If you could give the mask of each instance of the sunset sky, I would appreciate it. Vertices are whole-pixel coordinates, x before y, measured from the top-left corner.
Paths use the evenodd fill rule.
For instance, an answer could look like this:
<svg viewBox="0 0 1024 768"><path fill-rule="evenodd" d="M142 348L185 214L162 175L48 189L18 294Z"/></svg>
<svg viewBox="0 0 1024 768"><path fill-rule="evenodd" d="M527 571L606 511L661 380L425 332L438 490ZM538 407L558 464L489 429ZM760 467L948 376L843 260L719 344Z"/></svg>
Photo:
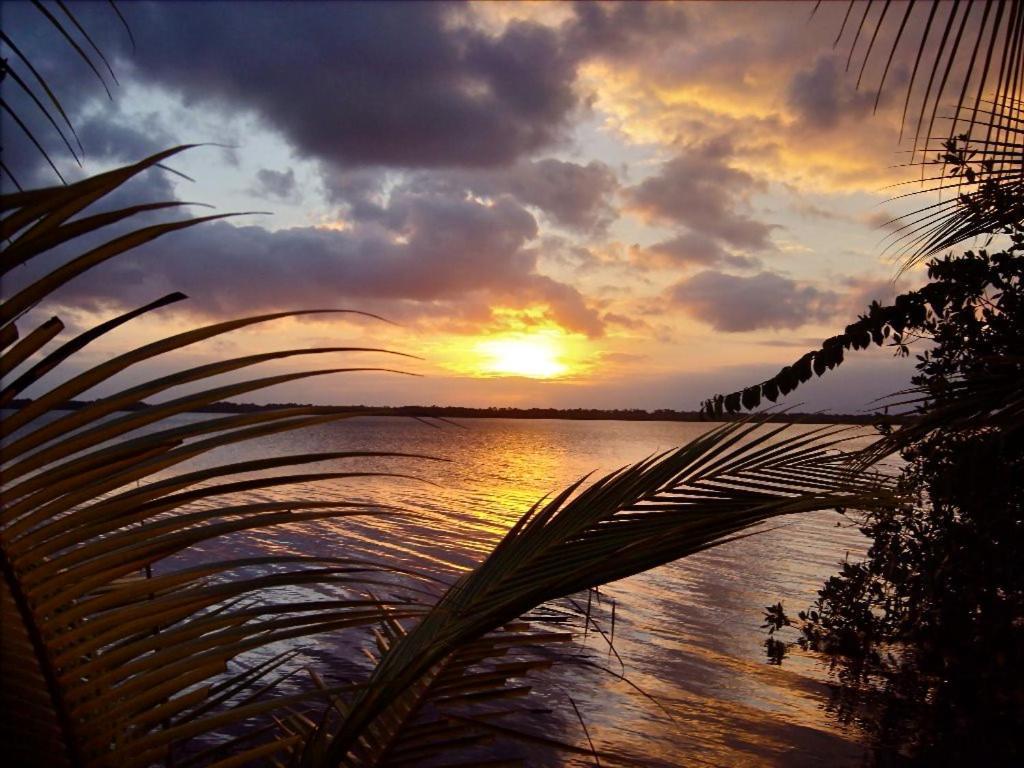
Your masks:
<svg viewBox="0 0 1024 768"><path fill-rule="evenodd" d="M220 211L264 211L168 236L74 281L35 317L58 313L73 332L177 289L191 298L116 333L87 356L94 363L117 349L211 320L283 309L342 307L377 313L396 323L331 318L280 321L179 354L177 364L307 345L383 347L423 357L421 361L369 354L309 362L318 369L346 364L397 367L422 377L369 373L322 377L266 391L254 401L694 409L708 394L761 380L852 320L872 298L892 298L897 264L884 253L885 221L923 201L891 201L908 175L898 133L907 62L894 61L877 112L873 114L878 72L845 71L850 42L833 49L846 4L778 4L343 4L122 3L138 47L134 48L107 3L74 7L119 76L109 100L94 76L30 4L4 4L4 26L44 71L75 124L87 155L84 170L49 144L69 178L127 163L178 143L211 142L169 162L194 182L156 169L109 202L174 199L208 203ZM808 409L858 410L905 383L910 366L879 350L861 353L846 366L793 396ZM4 159L24 186L54 183L54 175L6 122ZM4 285L5 293L33 275L27 269Z"/></svg>

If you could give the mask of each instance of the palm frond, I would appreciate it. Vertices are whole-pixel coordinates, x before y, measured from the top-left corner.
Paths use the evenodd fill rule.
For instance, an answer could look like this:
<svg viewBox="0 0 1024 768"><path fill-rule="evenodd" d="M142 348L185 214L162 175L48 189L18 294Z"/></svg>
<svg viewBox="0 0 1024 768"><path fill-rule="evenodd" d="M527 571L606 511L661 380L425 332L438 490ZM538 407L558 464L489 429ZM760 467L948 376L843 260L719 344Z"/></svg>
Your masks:
<svg viewBox="0 0 1024 768"><path fill-rule="evenodd" d="M14 53L20 63L31 73L39 92L22 77L6 57L0 60L0 81L9 76L40 112L76 162L81 165L84 150L72 123L60 101L46 80L39 72L30 59L14 42L6 32L0 32L0 42ZM116 75L105 54L73 11L61 0L56 3L64 22L38 0L32 0L32 4L48 24L75 53L80 60L96 77L108 98L113 98L110 88L93 59L76 37L76 33L101 63L114 83L118 83ZM67 183L44 145L45 140L34 132L25 122L20 113L5 101L0 101L0 105L26 136L62 183ZM67 136L44 104L44 97L58 113L76 141L78 152L73 148ZM134 38L124 16L111 0L112 11L125 28L134 48ZM20 190L20 186L10 173L6 165L2 163L5 176Z"/></svg>
<svg viewBox="0 0 1024 768"><path fill-rule="evenodd" d="M430 670L428 674L404 691L385 719L380 717L360 739L360 764L393 767L416 765L441 757L448 766L481 765L481 747L495 740L495 728L501 728L503 737L524 742L544 742L544 746L579 754L591 754L587 749L523 729L514 719L531 710L528 697L532 689L527 677L552 667L551 645L571 641L571 633L538 628L525 621L509 623L460 648ZM283 733L300 737L291 755L293 761L309 765L329 765L326 723L342 722L352 713L349 704L340 696L332 698L328 713L283 724ZM390 609L376 635L376 647L368 653L375 665L409 634ZM505 760L500 764L521 765L521 760Z"/></svg>
<svg viewBox="0 0 1024 768"><path fill-rule="evenodd" d="M911 166L942 166L943 174L924 180L929 185L901 197L929 193L955 187L956 192L952 197L931 203L895 220L898 225L887 238L885 253L899 253L903 258L901 272L929 258L945 253L958 244L980 237L985 238L1008 233L1024 224L1024 133L1018 120L1008 120L993 114L989 126L998 129L983 143L973 143L967 134L943 142L943 151L932 163L912 163Z"/></svg>
<svg viewBox="0 0 1024 768"><path fill-rule="evenodd" d="M4 31L0 30L0 42L11 50L30 72L50 103L57 111L64 123L75 139L80 154L84 154L84 149L72 123L59 100L40 73L36 69L29 58L23 53ZM3 64L3 72L16 80L24 90L28 92L34 103L40 105L41 99L30 86L24 85L24 80L18 76L9 61ZM45 107L41 107L44 113L49 114Z"/></svg>
<svg viewBox="0 0 1024 768"><path fill-rule="evenodd" d="M876 109L893 62L903 50L914 51L913 66L904 97L902 128L907 128L907 118L911 103L919 103L918 115L912 129L915 149L927 154L929 137L945 98L952 73L962 84L953 110L953 124L945 139L969 130L975 125L982 99L993 97L997 104L1008 106L1019 99L1017 78L1024 63L1024 27L1021 23L1021 6L1016 0L985 0L981 2L924 3L908 2L900 13L890 14L891 0L866 2L857 25L846 25L857 2L851 0L834 45L838 47L849 45L847 68L856 59L858 40L870 33L870 41L859 60L858 88L868 68L884 59L876 90ZM874 46L880 37L892 39L887 48ZM873 8L880 8L873 21L869 20Z"/></svg>
<svg viewBox="0 0 1024 768"><path fill-rule="evenodd" d="M387 736L408 713L410 691L429 689L454 655L547 601L619 579L703 550L737 536L751 526L777 515L841 506L868 507L892 501L889 483L880 477L854 476L833 451L843 440L842 429L827 427L785 437L786 426L767 428L757 422L726 424L674 451L614 472L585 487L582 479L550 500L536 504L508 533L482 564L457 582L414 628L386 649L364 689L357 693L323 755L326 765L378 766L391 744Z"/></svg>
<svg viewBox="0 0 1024 768"><path fill-rule="evenodd" d="M61 412L75 396L140 363L247 326L305 313L282 312L213 324L147 344L70 376L63 372L84 347L125 323L185 298L175 293L106 321L47 351L64 326L54 317L22 336L16 327L19 317L81 272L164 234L201 223L201 218L134 229L56 267L0 304L5 347L0 369L7 380L0 401L17 406L0 424L3 483L0 535L2 632L3 744L16 764L145 766L163 760L172 746L214 729L287 708L320 692L238 699L239 693L291 659L289 654L275 656L279 662L229 674L226 664L246 652L314 634L375 625L386 607L399 619L420 616L416 587L395 587L393 569L355 559L277 556L216 560L189 568L160 565L178 553L214 538L291 523L404 513L372 504L307 500L238 502L238 494L326 479L341 482L367 476L410 477L407 473L344 467L355 459L422 461L431 458L409 454L336 450L216 465L207 469L173 473L180 463L225 445L352 417L344 410L305 407L247 413L184 424L167 419L201 405L302 377L382 368L344 367L252 378L215 386L203 386L211 378L275 360L315 354L396 353L363 347L299 348L231 358L143 381L72 411ZM122 228L141 213L172 208L176 203L134 205L111 213L88 215L88 207L183 147L69 186L0 196L4 245L0 258L5 271L116 224ZM279 588L315 585L325 594L312 600L281 600ZM148 407L143 399L185 384L200 384L197 391ZM14 399L52 374L60 382L27 402ZM267 472L330 461L330 469L279 475ZM384 587L401 597L382 600L371 593Z"/></svg>
<svg viewBox="0 0 1024 768"><path fill-rule="evenodd" d="M899 219L904 224L886 249L898 253L904 270L959 243L1024 222L1020 201L1024 181L1019 120L1024 73L1024 8L1018 0L986 0L982 2L908 3L901 14L889 15L890 0L883 3L868 1L849 45L848 66L853 61L860 36L872 26L871 41L862 57L857 82L859 88L874 55L885 49L874 47L879 36L892 38L874 97L876 111L892 64L904 48L916 52L903 103L900 128L912 136L909 166L922 169L918 194L934 195L955 189L952 199L937 205L929 205ZM841 45L854 4L852 0L835 45ZM1009 207L992 205L992 197L1017 201ZM960 87L955 96L946 90L957 81ZM881 9L873 23L868 16L879 5ZM926 178L930 169L937 167L942 171ZM916 119L910 105L917 104Z"/></svg>
<svg viewBox="0 0 1024 768"><path fill-rule="evenodd" d="M104 78L90 56L85 51L59 19L55 16L38 0L31 0L32 3L75 52L79 57L92 72L100 83L109 99L114 98ZM69 12L71 20L76 28L81 29L81 26Z"/></svg>
<svg viewBox="0 0 1024 768"><path fill-rule="evenodd" d="M183 293L173 292L145 305L99 324L75 337L48 354L20 376L0 391L0 407L5 406L25 390L74 354L85 348L92 342L122 325L147 313L187 298Z"/></svg>

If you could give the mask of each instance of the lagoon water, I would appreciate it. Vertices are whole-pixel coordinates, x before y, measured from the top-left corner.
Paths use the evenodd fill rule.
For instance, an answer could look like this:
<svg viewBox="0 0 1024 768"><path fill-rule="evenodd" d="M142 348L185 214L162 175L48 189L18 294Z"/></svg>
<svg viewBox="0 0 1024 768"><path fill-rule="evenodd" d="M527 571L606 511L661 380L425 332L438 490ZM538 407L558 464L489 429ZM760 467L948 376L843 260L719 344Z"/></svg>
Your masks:
<svg viewBox="0 0 1024 768"><path fill-rule="evenodd" d="M851 522L833 511L774 521L767 531L602 588L603 603L594 616L610 631L609 605L615 601L615 647L624 670L597 632L576 641L594 661L617 671L656 700L656 704L611 675L564 665L546 679L537 697L558 713L560 735L575 743L587 743L567 697L572 696L597 747L631 755L650 765L854 765L863 758L856 732L839 726L826 710L830 692L825 664L811 655L790 654L781 667L768 664L763 650L762 608L781 599L792 614L809 604L822 581L846 556L859 557L867 544ZM210 542L210 553L265 551L359 557L423 569L448 577L483 557L496 540L541 495L560 488L591 471L607 471L692 439L710 426L702 423L477 419L435 429L411 419L365 417L248 443L207 456L193 465L237 461L261 455L336 450L404 451L439 456L450 462L377 461L345 462L346 466L417 474L437 485L397 479L328 482L286 491L294 498L373 500L414 510L408 517L304 523L270 534L263 533ZM332 638L319 640L317 658L329 664Z"/></svg>
<svg viewBox="0 0 1024 768"><path fill-rule="evenodd" d="M782 599L791 614L809 605L820 585L844 557L860 557L867 543L850 520L833 511L776 520L761 533L602 588L595 618L610 630L610 604L615 603L614 645L622 666L597 632L579 638L570 650L623 674L657 703L611 675L566 664L545 677L536 699L556 713L548 719L548 734L585 745L586 739L568 698L571 694L598 749L614 750L650 765L774 766L857 765L864 755L856 731L838 725L826 710L830 691L825 663L810 654L790 653L781 667L768 664L763 650L762 607ZM561 488L590 471L607 471L680 444L710 428L703 423L474 419L434 428L408 418L364 417L255 441L211 454L178 468L182 470L270 455L345 450L398 451L428 454L450 460L444 463L397 460L309 464L309 472L355 468L384 469L417 475L435 484L393 478L335 481L252 494L252 501L286 493L292 498L371 500L412 510L407 516L294 524L272 533L252 533L209 542L186 559L265 552L354 557L425 569L447 580L482 557L508 527L543 494ZM319 664L330 665L332 653L351 640L327 637L304 644ZM550 757L541 762L588 765L593 761L582 757Z"/></svg>

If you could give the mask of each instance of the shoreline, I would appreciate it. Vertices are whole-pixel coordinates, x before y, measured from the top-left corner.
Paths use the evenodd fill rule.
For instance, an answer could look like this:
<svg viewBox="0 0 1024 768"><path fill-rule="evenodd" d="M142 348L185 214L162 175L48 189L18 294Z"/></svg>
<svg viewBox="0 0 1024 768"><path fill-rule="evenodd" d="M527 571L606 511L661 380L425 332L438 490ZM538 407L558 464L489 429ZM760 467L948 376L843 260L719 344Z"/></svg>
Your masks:
<svg viewBox="0 0 1024 768"><path fill-rule="evenodd" d="M356 413L373 416L449 419L472 419L489 418L504 419L592 421L724 422L749 418L749 415L723 416L716 418L709 418L696 411L625 409L575 409L498 407L478 408L459 406L387 406L343 405L331 406L296 403L275 403L262 405L247 403L221 402L192 409L186 412L218 414L245 413L293 408L312 409L312 413ZM790 413L763 414L767 422L776 423L852 424L871 425L883 422L891 424L906 424L915 418L907 414L840 414L795 412ZM71 400L59 410L79 410L95 402ZM11 402L7 408L20 408L32 401L27 399L19 399ZM143 410L153 406L141 404L128 410Z"/></svg>

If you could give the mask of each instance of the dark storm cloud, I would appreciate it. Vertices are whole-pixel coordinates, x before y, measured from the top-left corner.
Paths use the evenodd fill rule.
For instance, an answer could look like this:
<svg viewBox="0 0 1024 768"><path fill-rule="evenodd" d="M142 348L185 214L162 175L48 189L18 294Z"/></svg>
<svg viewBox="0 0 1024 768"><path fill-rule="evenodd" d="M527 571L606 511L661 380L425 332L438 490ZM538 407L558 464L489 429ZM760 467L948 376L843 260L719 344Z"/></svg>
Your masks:
<svg viewBox="0 0 1024 768"><path fill-rule="evenodd" d="M342 168L321 165L320 174L324 196L329 202L346 206L349 216L361 221L376 220L383 216L386 205L385 187L391 176L385 168Z"/></svg>
<svg viewBox="0 0 1024 768"><path fill-rule="evenodd" d="M113 102L104 101L99 114L87 119L80 112L86 102L105 98L103 87L92 72L77 58L75 52L33 4L5 2L2 7L2 26L4 31L56 94L66 112L74 121L86 153L107 157L113 142L123 140L127 146L137 149L144 144L141 134L122 124L112 125L108 131L101 130L115 110ZM23 186L49 186L57 181L56 176L27 136L5 110L0 118L4 163ZM0 87L4 101L13 110L60 167L69 153L52 126L12 77L3 77ZM79 149L72 133L23 61L11 48L4 44L1 53L14 74L35 91L74 149ZM97 42L109 50L116 49L120 41L93 23ZM106 15L96 14L97 6L76 7L88 16L106 20ZM115 22L116 18L108 6L105 10ZM76 170L72 167L66 174L73 176ZM88 146L95 140L96 148Z"/></svg>
<svg viewBox="0 0 1024 768"><path fill-rule="evenodd" d="M137 254L112 261L70 283L58 298L82 306L138 305L168 290L181 290L191 296L194 310L213 316L246 314L275 309L348 304L371 310L389 302L406 302L405 315L429 314L432 302L458 302L483 294L494 303L513 307L536 303L548 305L551 317L568 329L594 336L602 334L604 324L576 289L536 273L537 252L531 247L538 234L534 217L507 196L487 205L463 198L403 191L392 194L383 222L361 223L343 231L305 227L272 231L259 227L217 222L180 232L149 244Z"/></svg>
<svg viewBox="0 0 1024 768"><path fill-rule="evenodd" d="M572 18L556 28L528 21L511 21L497 34L458 20L473 22L473 8L442 3L205 2L201 3L137 2L123 8L139 44L134 51L110 8L100 3L75 5L75 14L107 53L122 80L177 91L188 105L200 104L233 113L256 113L304 155L349 168L358 166L423 167L489 167L506 165L564 139L579 100L574 90L577 66L587 57L623 55L686 29L683 9L630 3L575 6ZM5 4L5 27L45 75L73 117L88 102L104 98L101 85L34 8L26 3Z"/></svg>
<svg viewBox="0 0 1024 768"><path fill-rule="evenodd" d="M655 221L685 225L692 231L739 248L766 249L771 247L769 236L773 226L752 218L741 211L745 198L758 183L751 175L728 164L733 148L727 140L718 139L690 147L665 164L660 172L628 190L629 203L644 216Z"/></svg>
<svg viewBox="0 0 1024 768"><path fill-rule="evenodd" d="M760 329L790 329L809 323L828 320L835 314L840 296L834 292L804 285L775 273L764 271L752 276L737 276L715 271L703 271L676 284L669 292L671 300L693 317L710 325L717 330L731 332L750 331Z"/></svg>
<svg viewBox="0 0 1024 768"><path fill-rule="evenodd" d="M565 48L559 32L534 23L512 22L499 36L448 23L450 8L439 3L253 3L241 8L235 3L133 4L128 11L140 43L137 52L127 60L138 79L179 91L187 102L253 112L277 129L304 155L344 165L384 165L408 167L487 166L506 163L560 139L576 100L572 87L578 58Z"/></svg>
<svg viewBox="0 0 1024 768"><path fill-rule="evenodd" d="M642 266L675 267L724 265L742 269L756 268L761 264L760 260L753 257L731 253L714 240L699 233L688 232L637 251L637 262Z"/></svg>

